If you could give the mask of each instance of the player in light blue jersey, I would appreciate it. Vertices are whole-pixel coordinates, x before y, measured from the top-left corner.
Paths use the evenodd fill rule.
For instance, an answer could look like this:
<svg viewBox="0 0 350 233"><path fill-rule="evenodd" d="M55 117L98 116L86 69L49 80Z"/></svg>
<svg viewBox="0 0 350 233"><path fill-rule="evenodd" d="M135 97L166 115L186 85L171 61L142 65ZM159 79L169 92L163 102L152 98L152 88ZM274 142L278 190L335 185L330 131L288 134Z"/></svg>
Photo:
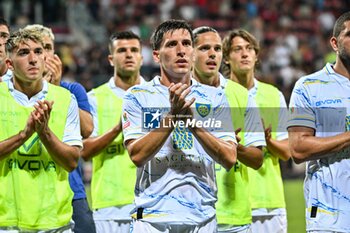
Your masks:
<svg viewBox="0 0 350 233"><path fill-rule="evenodd" d="M0 81L5 81L11 78L12 76L12 72L8 67L5 61L6 59L6 55L5 46L6 42L10 35L10 28L6 20L0 18Z"/></svg>
<svg viewBox="0 0 350 233"><path fill-rule="evenodd" d="M193 30L194 38L194 45L195 49L194 54L195 59L193 71L193 75L199 82L222 89L228 85L232 85L232 92L229 88L230 92L225 95L233 100L232 104L236 104L238 106L230 106L232 110L242 113L240 117L244 118L243 125L236 125L240 122L234 118L233 120L235 126L243 129L242 135L238 134L241 140L237 148L237 157L239 161L236 163L235 168L228 172L216 167L218 187L217 219L218 223L218 232L238 232L243 233L250 232L250 225L252 221L250 200L245 197L249 196L248 183L247 166L256 169L261 167L263 159L262 146L266 146L264 132L259 112L255 103L254 99L248 96L248 91L242 86L233 82L232 80L225 79L219 72L222 59L222 41L220 36L216 30L210 27L203 26Z"/></svg>
<svg viewBox="0 0 350 233"><path fill-rule="evenodd" d="M293 158L297 163L306 162L306 176L304 186L304 193L306 204L306 216L307 232L311 233L338 232L350 232L350 188L349 184L350 174L350 101L350 12L346 12L338 18L334 26L330 43L337 56L335 64L327 64L322 70L299 79L294 88L291 98L290 106L291 118L288 124L289 139Z"/></svg>
<svg viewBox="0 0 350 233"><path fill-rule="evenodd" d="M190 78L193 56L193 37L191 28L185 21L177 20L168 20L159 25L152 36L153 58L160 66L161 75L156 77L150 82L144 85L139 85L129 89L124 98L123 109L123 125L124 141L133 162L138 166L135 190L135 202L136 208L132 211L133 221L131 232L197 232L201 233L216 232L215 206L217 189L215 178L214 163L218 161L225 169L229 169L236 163L236 139L230 119L231 115L227 109L228 104L224 94L221 90L201 84ZM208 130L200 126L200 119L204 122L211 121ZM198 120L195 125L182 125ZM165 111L165 115L161 115L161 111Z"/></svg>

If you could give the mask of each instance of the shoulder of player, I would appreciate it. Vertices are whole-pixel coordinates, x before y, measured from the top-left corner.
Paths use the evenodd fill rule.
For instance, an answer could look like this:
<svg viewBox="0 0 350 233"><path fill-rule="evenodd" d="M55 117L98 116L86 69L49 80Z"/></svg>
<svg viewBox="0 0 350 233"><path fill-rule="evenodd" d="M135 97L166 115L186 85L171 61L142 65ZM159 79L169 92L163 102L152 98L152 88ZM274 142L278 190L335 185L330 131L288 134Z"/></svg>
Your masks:
<svg viewBox="0 0 350 233"><path fill-rule="evenodd" d="M198 83L194 85L192 85L191 91L194 96L197 96L201 98L206 99L209 101L213 101L217 99L218 98L222 98L224 95L224 90L221 88L219 88L211 86Z"/></svg>

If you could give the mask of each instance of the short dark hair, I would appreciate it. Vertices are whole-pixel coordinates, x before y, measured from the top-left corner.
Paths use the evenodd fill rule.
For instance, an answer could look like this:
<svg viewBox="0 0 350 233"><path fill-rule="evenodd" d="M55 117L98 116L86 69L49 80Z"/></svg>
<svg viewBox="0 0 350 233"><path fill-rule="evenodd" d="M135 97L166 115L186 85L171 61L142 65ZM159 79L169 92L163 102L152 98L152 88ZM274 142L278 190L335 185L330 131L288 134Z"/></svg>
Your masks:
<svg viewBox="0 0 350 233"><path fill-rule="evenodd" d="M109 39L109 49L110 53L113 53L113 42L116 40L127 39L125 40L137 39L139 42L141 48L141 40L139 36L133 32L131 31L119 31L121 32L116 32L111 35Z"/></svg>
<svg viewBox="0 0 350 233"><path fill-rule="evenodd" d="M172 31L171 32L176 30L181 29L187 30L190 34L192 42L193 42L193 35L191 27L186 21L182 20L179 20L172 19L165 21L159 25L158 26L153 33L151 37L151 41L152 49L155 50L159 50L163 41L164 34L170 31Z"/></svg>
<svg viewBox="0 0 350 233"><path fill-rule="evenodd" d="M198 40L198 35L208 32L213 32L218 34L217 30L214 29L214 28L207 26L203 26L199 27L193 30L194 44L196 44Z"/></svg>
<svg viewBox="0 0 350 233"><path fill-rule="evenodd" d="M0 19L0 25L5 25L8 29L10 32L10 27L8 23L5 19L1 18Z"/></svg>
<svg viewBox="0 0 350 233"><path fill-rule="evenodd" d="M345 26L344 24L345 22L350 20L350 11L347 12L343 14L337 19L333 28L333 36L337 38L340 34L343 29L344 31Z"/></svg>

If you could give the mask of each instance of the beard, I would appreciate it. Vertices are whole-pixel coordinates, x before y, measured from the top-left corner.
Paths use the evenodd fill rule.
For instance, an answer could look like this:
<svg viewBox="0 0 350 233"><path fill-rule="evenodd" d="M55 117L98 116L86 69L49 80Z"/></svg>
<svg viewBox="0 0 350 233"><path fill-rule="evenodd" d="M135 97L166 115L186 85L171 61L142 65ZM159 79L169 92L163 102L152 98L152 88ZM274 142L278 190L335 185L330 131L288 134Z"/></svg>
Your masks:
<svg viewBox="0 0 350 233"><path fill-rule="evenodd" d="M341 61L345 67L348 71L349 73L350 71L350 55L345 49L341 47L339 51L339 52L338 56Z"/></svg>

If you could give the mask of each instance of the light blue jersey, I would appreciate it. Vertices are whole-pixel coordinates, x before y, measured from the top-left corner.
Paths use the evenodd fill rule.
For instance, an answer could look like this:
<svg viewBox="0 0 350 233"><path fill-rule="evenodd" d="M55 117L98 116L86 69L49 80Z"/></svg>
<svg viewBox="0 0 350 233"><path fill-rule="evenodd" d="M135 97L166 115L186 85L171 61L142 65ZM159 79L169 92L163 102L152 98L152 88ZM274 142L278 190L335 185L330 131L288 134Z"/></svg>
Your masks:
<svg viewBox="0 0 350 233"><path fill-rule="evenodd" d="M11 79L12 78L12 74L13 74L12 70L8 69L7 69L6 73L1 77L1 81L6 81Z"/></svg>
<svg viewBox="0 0 350 233"><path fill-rule="evenodd" d="M206 152L191 132L187 128L176 127L157 154L148 162L137 170L137 180L135 188L135 203L136 207L131 214L136 215L137 209L143 208L142 221L175 224L197 225L215 217L215 207L217 187L215 178L214 161ZM124 98L123 109L123 125L124 141L138 138L146 134L147 130L143 130L144 122L142 108L170 108L168 87L161 84L157 75L151 82L130 88ZM209 86L203 85L192 79L191 91L187 98L196 97L193 110L194 114L207 114L216 119L226 119L224 130L210 131L213 135L224 140L236 142L235 136L231 122L231 117L224 91Z"/></svg>
<svg viewBox="0 0 350 233"><path fill-rule="evenodd" d="M291 117L288 125L309 127L315 129L315 137L327 137L337 135L350 129L350 83L349 79L335 72L331 64L327 64L322 70L307 76L301 78L296 84L292 93L290 105ZM306 162L306 176L304 184L304 192L306 203L306 216L307 230L312 231L323 230L321 231L350 232L350 148L345 148L344 150L336 153L331 153L325 158Z"/></svg>

